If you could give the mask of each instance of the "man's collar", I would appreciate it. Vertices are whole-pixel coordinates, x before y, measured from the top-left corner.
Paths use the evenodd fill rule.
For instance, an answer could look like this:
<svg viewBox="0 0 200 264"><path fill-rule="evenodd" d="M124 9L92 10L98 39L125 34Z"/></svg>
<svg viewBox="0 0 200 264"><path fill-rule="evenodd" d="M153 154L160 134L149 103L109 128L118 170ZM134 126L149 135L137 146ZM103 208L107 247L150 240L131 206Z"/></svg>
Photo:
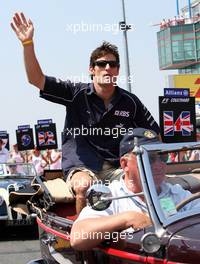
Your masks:
<svg viewBox="0 0 200 264"><path fill-rule="evenodd" d="M126 185L124 179L125 176L124 175L122 176L121 177L119 181L120 183L120 189L128 195L130 195L135 194L129 190ZM141 198L140 196L136 196L131 198L134 202L135 200L137 204L136 205L142 209L142 210L147 211L146 204Z"/></svg>
<svg viewBox="0 0 200 264"><path fill-rule="evenodd" d="M127 194L132 194L134 193L130 191L127 187L125 183L124 177L126 176L122 175L120 179L120 183L121 187L120 188L124 190Z"/></svg>
<svg viewBox="0 0 200 264"><path fill-rule="evenodd" d="M89 94L87 95L96 94L95 87L94 88L94 83L89 83L87 90L87 94ZM114 97L116 97L116 95L121 95L121 89L119 89L119 88L116 84L115 89Z"/></svg>
<svg viewBox="0 0 200 264"><path fill-rule="evenodd" d="M159 198L165 197L165 196L169 194L171 190L170 189L170 184L164 181L160 184L161 192L159 194Z"/></svg>
<svg viewBox="0 0 200 264"><path fill-rule="evenodd" d="M90 95L95 93L94 84L93 83L89 83L87 90L87 95Z"/></svg>

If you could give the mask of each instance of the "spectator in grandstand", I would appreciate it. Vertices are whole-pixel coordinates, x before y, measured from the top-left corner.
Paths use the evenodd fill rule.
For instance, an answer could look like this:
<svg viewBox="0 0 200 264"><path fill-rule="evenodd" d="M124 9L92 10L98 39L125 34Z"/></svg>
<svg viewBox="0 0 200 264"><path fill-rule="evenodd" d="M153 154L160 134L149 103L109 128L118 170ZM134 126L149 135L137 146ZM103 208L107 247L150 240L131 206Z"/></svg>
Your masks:
<svg viewBox="0 0 200 264"><path fill-rule="evenodd" d="M34 164L37 174L38 175L42 175L44 171L44 170L48 164L48 160L44 157L44 154L43 156L40 151L36 146L32 152L31 159L28 161Z"/></svg>
<svg viewBox="0 0 200 264"><path fill-rule="evenodd" d="M47 154L46 157L50 165L50 169L61 169L61 154L58 150L54 149L50 150L47 150Z"/></svg>
<svg viewBox="0 0 200 264"><path fill-rule="evenodd" d="M22 154L18 149L18 145L16 144L15 143L12 147L12 151L10 153L10 158L14 159L15 161L20 163L25 162L25 158Z"/></svg>
<svg viewBox="0 0 200 264"><path fill-rule="evenodd" d="M9 151L8 151L6 147L5 149L4 143L2 138L0 138L0 163L4 163L7 162L7 161L9 157Z"/></svg>

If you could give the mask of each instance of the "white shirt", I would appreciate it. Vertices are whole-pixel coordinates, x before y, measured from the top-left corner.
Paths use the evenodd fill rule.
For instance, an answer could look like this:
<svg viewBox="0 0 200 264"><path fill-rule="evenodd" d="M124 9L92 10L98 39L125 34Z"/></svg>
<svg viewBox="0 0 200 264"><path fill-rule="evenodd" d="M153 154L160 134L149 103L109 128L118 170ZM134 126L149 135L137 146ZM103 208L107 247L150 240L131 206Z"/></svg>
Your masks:
<svg viewBox="0 0 200 264"><path fill-rule="evenodd" d="M130 198L126 198L117 200L113 200L109 207L105 210L99 211L97 211L88 206L85 207L81 212L77 220L76 221L82 220L82 219L98 217L102 216L106 216L116 214L122 212L130 211L131 210L139 212L147 212L146 204L138 197L134 197ZM122 177L119 181L113 181L109 186L110 189L112 193L112 196L116 197L121 196L133 194L133 193L128 190Z"/></svg>
<svg viewBox="0 0 200 264"><path fill-rule="evenodd" d="M23 161L23 159L20 153L12 152L11 157L17 162L22 163Z"/></svg>
<svg viewBox="0 0 200 264"><path fill-rule="evenodd" d="M35 167L37 174L38 175L42 175L44 171L43 165L45 165L41 155L39 156L32 155L32 162Z"/></svg>
<svg viewBox="0 0 200 264"><path fill-rule="evenodd" d="M80 214L76 221L77 221L89 218L93 218L102 216L106 216L128 211L147 212L147 208L145 203L137 196L136 197L126 198L117 200L113 200L110 206L105 210L99 211L95 210L88 206L83 209ZM159 200L165 197L165 198L170 197L173 201L175 205L176 205L183 201L183 200L192 194L188 191L183 189L179 184L173 185L169 183L163 182L161 185L161 192L159 195ZM126 195L133 194L132 192L128 190L122 177L119 181L113 181L109 186L112 193L112 196L117 197ZM194 207L200 207L200 199L197 199L189 203L179 210L179 212L192 209Z"/></svg>
<svg viewBox="0 0 200 264"><path fill-rule="evenodd" d="M178 184L173 185L169 183L163 182L161 185L161 192L159 195L159 200L161 201L162 198L171 198L171 199L174 203L176 205L178 204L187 198L191 196L191 192L187 190L185 190ZM200 209L200 199L196 199L191 202L190 202L180 209L179 212L190 210L195 207L199 207Z"/></svg>
<svg viewBox="0 0 200 264"><path fill-rule="evenodd" d="M9 158L9 151L5 148L3 147L1 151L0 149L0 163L6 163Z"/></svg>
<svg viewBox="0 0 200 264"><path fill-rule="evenodd" d="M51 170L56 169L61 169L62 168L61 163L61 159L60 157L57 161L51 164L50 165L50 169L53 169ZM56 158L60 155L59 153L54 151L53 149L51 153L51 158L53 161L57 159Z"/></svg>

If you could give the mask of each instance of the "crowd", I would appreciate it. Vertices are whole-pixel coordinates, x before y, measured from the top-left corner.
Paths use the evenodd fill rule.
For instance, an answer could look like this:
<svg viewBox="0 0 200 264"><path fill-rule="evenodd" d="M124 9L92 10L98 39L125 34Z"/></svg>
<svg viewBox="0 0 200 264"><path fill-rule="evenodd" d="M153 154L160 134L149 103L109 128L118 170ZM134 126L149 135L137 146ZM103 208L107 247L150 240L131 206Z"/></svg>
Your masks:
<svg viewBox="0 0 200 264"><path fill-rule="evenodd" d="M193 23L198 22L200 19L200 14L198 14L194 17L190 18L186 18L182 15L174 16L174 18L170 19L163 19L160 23L160 29L162 30L167 28L171 26L181 25Z"/></svg>
<svg viewBox="0 0 200 264"><path fill-rule="evenodd" d="M173 19L167 19L169 20L163 19L160 23L160 28L161 30L167 28L171 26L181 25L185 24L185 18L181 15L180 14L177 18L175 15Z"/></svg>
<svg viewBox="0 0 200 264"><path fill-rule="evenodd" d="M167 162L170 163L178 162L191 161L200 160L200 151L198 150L186 150L188 151L173 152L168 154L168 158Z"/></svg>
<svg viewBox="0 0 200 264"><path fill-rule="evenodd" d="M42 175L44 170L44 169L48 169L52 170L57 169L61 169L61 161L62 155L60 151L56 149L49 150L45 150L41 151L36 147L32 150L26 151L19 151L18 149L18 145L16 144L13 145L11 151L8 151L5 147L2 139L0 137L0 163L33 163L35 167L37 174L38 175Z"/></svg>

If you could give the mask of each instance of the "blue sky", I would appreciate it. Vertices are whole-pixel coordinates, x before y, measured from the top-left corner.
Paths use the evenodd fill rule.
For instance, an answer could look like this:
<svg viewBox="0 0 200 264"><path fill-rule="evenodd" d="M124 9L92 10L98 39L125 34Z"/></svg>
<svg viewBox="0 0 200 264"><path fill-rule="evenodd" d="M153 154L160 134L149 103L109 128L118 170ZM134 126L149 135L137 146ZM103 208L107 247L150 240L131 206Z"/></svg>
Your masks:
<svg viewBox="0 0 200 264"><path fill-rule="evenodd" d="M88 76L88 67L90 52L105 40L110 41L118 46L121 57L121 68L120 73L122 77L125 74L124 69L124 54L123 37L122 32L116 32L116 24L122 20L121 0L104 0L98 1L86 0L82 1L78 0L61 0L57 1L53 0L19 0L15 1L11 0L0 0L0 38L1 42L0 57L1 86L0 121L0 130L7 130L10 135L11 145L16 142L15 131L18 125L24 125L29 124L33 127L37 120L51 118L57 125L58 138L64 125L65 109L63 106L51 103L39 98L38 90L27 82L23 62L23 50L19 41L10 27L10 22L14 13L23 11L26 16L32 19L35 29L34 40L37 57L45 74L63 79L67 79L70 76ZM160 28L149 25L158 23L164 18L172 18L176 13L176 0L170 0L138 1L133 0L125 0L126 13L127 23L134 25L134 30L128 31L128 38L131 75L133 75L132 91L136 94L152 113L157 121L159 117L158 108L158 96L163 94L163 88L166 87L166 80L168 73L172 74L177 72L163 72L159 71L157 50L156 33ZM94 24L103 25L99 30L86 32L87 28ZM83 27L85 32L73 32L72 30L75 24ZM188 1L179 1L181 6L185 5ZM108 31L108 24L114 30ZM84 29L83 23L87 25Z"/></svg>

